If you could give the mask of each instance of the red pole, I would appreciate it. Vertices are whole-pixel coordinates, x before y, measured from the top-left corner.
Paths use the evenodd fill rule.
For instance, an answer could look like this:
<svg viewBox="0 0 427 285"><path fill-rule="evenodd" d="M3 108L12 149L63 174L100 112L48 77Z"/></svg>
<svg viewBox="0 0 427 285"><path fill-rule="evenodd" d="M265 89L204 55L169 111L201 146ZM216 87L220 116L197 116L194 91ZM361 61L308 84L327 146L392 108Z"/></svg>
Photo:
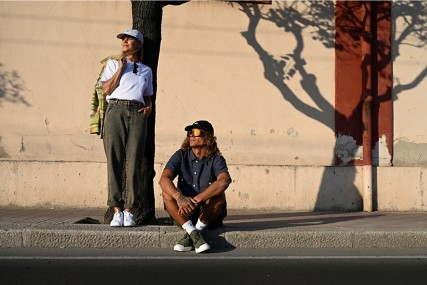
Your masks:
<svg viewBox="0 0 427 285"><path fill-rule="evenodd" d="M362 3L365 10L366 20L364 24L364 34L362 37L362 67L363 89L363 98L364 98L362 114L363 132L363 208L365 212L373 212L372 169L372 118L371 114L372 106L372 75L373 67L372 69L373 60L372 49L375 39L373 34L372 23L377 21L371 21L374 14L372 10L376 4L370 1Z"/></svg>
<svg viewBox="0 0 427 285"><path fill-rule="evenodd" d="M363 122L363 210L366 212L373 212L373 193L372 186L373 188L372 175L372 147L371 149L372 141L372 128L371 113L372 95L365 98L363 105L363 114L362 118Z"/></svg>
<svg viewBox="0 0 427 285"><path fill-rule="evenodd" d="M372 165L372 147L371 149L372 141L372 125L371 114L372 96L368 96L364 99L363 108L363 115L362 119L363 123L363 165Z"/></svg>

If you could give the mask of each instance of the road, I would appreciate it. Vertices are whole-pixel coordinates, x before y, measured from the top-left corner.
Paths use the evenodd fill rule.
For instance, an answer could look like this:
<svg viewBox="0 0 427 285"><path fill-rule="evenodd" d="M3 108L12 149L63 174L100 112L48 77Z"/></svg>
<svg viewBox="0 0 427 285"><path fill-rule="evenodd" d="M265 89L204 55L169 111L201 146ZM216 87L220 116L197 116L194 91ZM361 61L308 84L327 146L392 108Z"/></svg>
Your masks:
<svg viewBox="0 0 427 285"><path fill-rule="evenodd" d="M50 249L19 248L15 249L0 249L0 284L113 284L117 283L138 284L266 284L385 284L424 284L427 279L427 249L395 249L391 250L377 249L360 250L352 249L236 249L228 251L218 251L205 254L187 253L176 253L168 249Z"/></svg>

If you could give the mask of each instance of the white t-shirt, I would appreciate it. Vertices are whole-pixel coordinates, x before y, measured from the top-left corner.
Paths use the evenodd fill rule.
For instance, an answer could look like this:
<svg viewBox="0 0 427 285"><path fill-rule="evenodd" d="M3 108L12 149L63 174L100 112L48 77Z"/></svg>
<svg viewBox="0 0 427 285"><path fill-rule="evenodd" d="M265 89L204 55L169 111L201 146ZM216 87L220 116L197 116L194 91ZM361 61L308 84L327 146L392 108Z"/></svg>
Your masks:
<svg viewBox="0 0 427 285"><path fill-rule="evenodd" d="M134 62L127 61L126 67L122 74L119 85L111 94L106 97L107 102L112 99L133 100L139 101L144 104L143 96L152 96L153 94L152 73L151 68L139 62L137 64L138 68L136 74L133 73ZM101 84L106 81L113 77L118 67L118 60L109 60L106 65L105 69L101 78Z"/></svg>

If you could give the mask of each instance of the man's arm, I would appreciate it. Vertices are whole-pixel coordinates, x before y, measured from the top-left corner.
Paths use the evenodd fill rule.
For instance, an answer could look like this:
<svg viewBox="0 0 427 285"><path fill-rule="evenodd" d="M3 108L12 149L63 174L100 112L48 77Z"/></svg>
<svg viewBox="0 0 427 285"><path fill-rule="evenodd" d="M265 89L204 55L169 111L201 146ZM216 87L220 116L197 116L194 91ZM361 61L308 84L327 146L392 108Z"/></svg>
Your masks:
<svg viewBox="0 0 427 285"><path fill-rule="evenodd" d="M194 202L190 198L183 195L181 193L176 187L173 183L173 179L175 178L175 174L169 169L165 169L162 174L159 183L162 190L164 196L168 196L173 198L175 200L178 207L178 215L185 215L189 216L194 212L195 208Z"/></svg>
<svg viewBox="0 0 427 285"><path fill-rule="evenodd" d="M218 175L218 176L216 181L214 182L202 192L198 194L198 195L192 198L193 203L198 204L199 204L207 200L212 197L216 196L224 192L228 187L231 181L230 176L228 172L223 172Z"/></svg>
<svg viewBox="0 0 427 285"><path fill-rule="evenodd" d="M160 186L162 190L162 192L172 197L173 197L177 196L180 192L175 186L173 182L175 175L172 171L168 169L164 169L164 170L159 181Z"/></svg>

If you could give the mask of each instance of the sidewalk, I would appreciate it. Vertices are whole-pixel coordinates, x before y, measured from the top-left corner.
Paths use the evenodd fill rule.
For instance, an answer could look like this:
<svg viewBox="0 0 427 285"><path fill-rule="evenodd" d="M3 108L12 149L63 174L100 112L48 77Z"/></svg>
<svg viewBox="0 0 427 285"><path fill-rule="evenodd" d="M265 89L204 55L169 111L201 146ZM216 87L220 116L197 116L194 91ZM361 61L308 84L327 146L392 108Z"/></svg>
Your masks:
<svg viewBox="0 0 427 285"><path fill-rule="evenodd" d="M229 210L229 215L224 221L224 227L210 231L205 231L204 235L214 248L230 249L235 248L420 248L427 248L427 212L393 213L376 212L372 213L358 212L350 213L298 212L237 211ZM113 228L105 224L89 224L77 223L86 218L102 221L105 209L28 209L0 208L0 247L110 248L114 247L129 248L172 248L175 242L182 237L183 231L175 226L140 226L132 228ZM161 219L167 216L164 211L157 211L156 216Z"/></svg>

